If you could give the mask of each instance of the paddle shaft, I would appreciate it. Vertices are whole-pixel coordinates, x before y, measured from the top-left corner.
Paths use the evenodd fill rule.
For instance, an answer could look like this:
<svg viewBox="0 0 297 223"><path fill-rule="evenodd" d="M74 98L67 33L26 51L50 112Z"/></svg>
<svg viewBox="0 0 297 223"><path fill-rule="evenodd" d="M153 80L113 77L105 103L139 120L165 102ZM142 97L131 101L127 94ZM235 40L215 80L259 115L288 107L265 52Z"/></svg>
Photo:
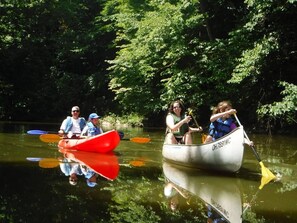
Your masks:
<svg viewBox="0 0 297 223"><path fill-rule="evenodd" d="M267 168L266 168L261 160L260 156L259 155L256 151L253 145L250 145L251 144L250 141L251 142L248 137L245 131L244 130L244 135L249 142L250 147L251 147L257 159L258 160L261 167L262 176L268 178L268 183L271 180L276 178L276 176ZM234 114L235 117L239 125L242 126L236 114ZM261 190L261 185L260 188Z"/></svg>
<svg viewBox="0 0 297 223"><path fill-rule="evenodd" d="M44 142L49 143L57 142L61 139L63 139L57 134L43 134L41 135L40 136L40 140ZM150 142L150 138L139 137L129 138L121 138L120 136L121 140L126 140L131 141L135 143L148 143ZM66 138L69 139L78 139L76 138Z"/></svg>
<svg viewBox="0 0 297 223"><path fill-rule="evenodd" d="M250 203L249 201L246 206L242 212L242 215L240 216L243 216L245 212L249 209L256 199L258 194L260 190L257 190L256 194L254 194L251 200L250 199Z"/></svg>
<svg viewBox="0 0 297 223"><path fill-rule="evenodd" d="M197 127L197 128L201 128L200 127L194 116L192 116L193 119Z"/></svg>
<svg viewBox="0 0 297 223"><path fill-rule="evenodd" d="M200 128L201 127L196 120L192 113L192 110L190 110L189 113L190 116L191 114L191 118L192 117L194 121L196 126L198 127L196 128Z"/></svg>
<svg viewBox="0 0 297 223"><path fill-rule="evenodd" d="M258 161L261 162L262 161L254 146L255 145L250 145L250 146L252 149ZM244 131L244 135L247 140L248 140L249 144L250 144L251 141L250 140L245 131L244 129L243 133ZM234 114L234 116L236 119L236 120L240 126L242 126L236 114Z"/></svg>
<svg viewBox="0 0 297 223"><path fill-rule="evenodd" d="M190 110L189 113L190 116L191 114L191 118L192 117L194 121L196 126L198 127L196 128L201 128L201 139L202 143L204 143L206 139L207 135L202 132L202 128L198 123L192 113L192 110Z"/></svg>

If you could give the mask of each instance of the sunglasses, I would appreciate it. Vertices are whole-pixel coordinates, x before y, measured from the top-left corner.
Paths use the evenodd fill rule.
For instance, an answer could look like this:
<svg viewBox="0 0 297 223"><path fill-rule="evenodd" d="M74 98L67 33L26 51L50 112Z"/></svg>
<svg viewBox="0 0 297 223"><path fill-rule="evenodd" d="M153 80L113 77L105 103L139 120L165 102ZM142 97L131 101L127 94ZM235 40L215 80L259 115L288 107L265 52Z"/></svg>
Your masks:
<svg viewBox="0 0 297 223"><path fill-rule="evenodd" d="M79 112L81 111L77 110L73 110L72 112L80 113Z"/></svg>

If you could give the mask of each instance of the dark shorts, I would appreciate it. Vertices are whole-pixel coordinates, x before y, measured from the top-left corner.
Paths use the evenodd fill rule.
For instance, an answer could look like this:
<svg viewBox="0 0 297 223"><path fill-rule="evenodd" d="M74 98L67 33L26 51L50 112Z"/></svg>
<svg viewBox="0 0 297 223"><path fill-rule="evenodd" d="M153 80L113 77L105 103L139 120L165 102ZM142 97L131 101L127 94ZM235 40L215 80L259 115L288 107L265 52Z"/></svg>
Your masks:
<svg viewBox="0 0 297 223"><path fill-rule="evenodd" d="M184 139L183 141L183 137L175 137L175 139L176 139L178 144L185 144Z"/></svg>

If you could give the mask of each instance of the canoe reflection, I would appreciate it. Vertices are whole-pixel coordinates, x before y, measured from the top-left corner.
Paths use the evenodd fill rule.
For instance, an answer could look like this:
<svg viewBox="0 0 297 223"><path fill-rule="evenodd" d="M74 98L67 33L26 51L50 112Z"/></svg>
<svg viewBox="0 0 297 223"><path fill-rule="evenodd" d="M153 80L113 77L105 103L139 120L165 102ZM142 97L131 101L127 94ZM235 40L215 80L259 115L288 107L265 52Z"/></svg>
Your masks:
<svg viewBox="0 0 297 223"><path fill-rule="evenodd" d="M78 180L79 175L83 176L86 180L87 185L90 187L96 187L98 178L100 176L108 180L112 180L116 179L119 173L119 165L117 156L113 153L103 153L105 154L70 150L60 149L59 152L63 154L64 157L62 162L60 162L60 167L62 172L67 176L69 176L69 183L72 185L76 185Z"/></svg>
<svg viewBox="0 0 297 223"><path fill-rule="evenodd" d="M225 222L238 223L242 222L241 216L242 214L242 204L241 193L237 184L236 179L230 177L206 175L199 171L181 167L165 162L163 162L163 172L168 183L165 185L164 192L165 196L174 198L174 194L178 193L186 199L189 199L191 195L198 196L201 200L205 202L207 215L208 217L207 222ZM170 204L172 209L176 208L174 204ZM174 203L174 199L170 200Z"/></svg>

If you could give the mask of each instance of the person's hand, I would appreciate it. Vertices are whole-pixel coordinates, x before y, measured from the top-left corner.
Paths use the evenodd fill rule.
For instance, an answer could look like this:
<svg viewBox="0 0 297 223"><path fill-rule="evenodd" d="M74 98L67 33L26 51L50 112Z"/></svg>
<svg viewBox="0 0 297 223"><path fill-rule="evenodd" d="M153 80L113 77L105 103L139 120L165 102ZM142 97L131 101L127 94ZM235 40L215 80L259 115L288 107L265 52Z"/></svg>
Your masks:
<svg viewBox="0 0 297 223"><path fill-rule="evenodd" d="M191 120L192 119L191 116L187 116L183 119L183 123L189 123Z"/></svg>
<svg viewBox="0 0 297 223"><path fill-rule="evenodd" d="M88 136L80 135L79 138L84 139L88 138Z"/></svg>
<svg viewBox="0 0 297 223"><path fill-rule="evenodd" d="M64 135L64 131L63 130L59 130L58 132L59 136L63 136Z"/></svg>
<svg viewBox="0 0 297 223"><path fill-rule="evenodd" d="M228 114L232 115L233 114L237 113L236 109L230 109L228 112Z"/></svg>
<svg viewBox="0 0 297 223"><path fill-rule="evenodd" d="M199 132L203 131L203 129L200 125L197 129L198 129L198 133Z"/></svg>
<svg viewBox="0 0 297 223"><path fill-rule="evenodd" d="M67 135L68 138L72 138L72 136L75 135L71 132L73 131L69 131Z"/></svg>

